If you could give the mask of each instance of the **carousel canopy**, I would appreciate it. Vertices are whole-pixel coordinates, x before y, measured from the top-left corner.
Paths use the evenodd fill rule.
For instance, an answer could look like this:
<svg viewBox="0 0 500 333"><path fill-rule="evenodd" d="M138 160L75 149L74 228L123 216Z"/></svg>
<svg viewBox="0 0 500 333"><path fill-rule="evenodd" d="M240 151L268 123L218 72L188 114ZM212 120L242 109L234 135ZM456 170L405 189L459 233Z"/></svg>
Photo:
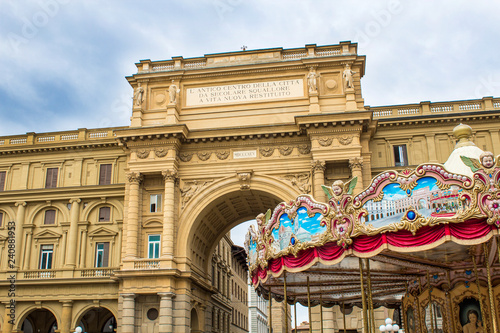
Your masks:
<svg viewBox="0 0 500 333"><path fill-rule="evenodd" d="M391 306L400 302L402 295L414 285L425 283L448 288L451 281L466 281L474 265L472 257L477 255L479 262L483 244L497 235L500 224L500 169L491 153L483 152L469 141L470 127L460 124L456 129L457 146L445 165L430 163L400 172L389 170L373 178L369 186L356 196L352 194L356 178L346 184L337 181L330 187L322 186L329 199L327 203L320 202L308 195L302 195L287 203L281 203L274 210L257 216L257 227L250 226L245 245L251 279L258 292L267 298L270 294L279 301L286 297L289 303L299 302L304 305L321 303L325 306L339 304L360 305L362 300L360 278L369 271L371 294L375 305ZM496 251L492 250L489 257L494 258ZM494 247L489 247L496 250L496 241L492 240ZM423 283L421 277L429 277Z"/></svg>

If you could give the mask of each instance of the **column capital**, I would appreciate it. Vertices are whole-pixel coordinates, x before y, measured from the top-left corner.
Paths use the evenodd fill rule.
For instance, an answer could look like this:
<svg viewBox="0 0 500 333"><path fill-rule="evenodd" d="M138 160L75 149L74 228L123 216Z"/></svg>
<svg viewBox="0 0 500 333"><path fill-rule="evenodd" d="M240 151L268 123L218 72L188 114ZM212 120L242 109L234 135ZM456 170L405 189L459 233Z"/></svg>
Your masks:
<svg viewBox="0 0 500 333"><path fill-rule="evenodd" d="M135 293L121 293L120 296L124 298L130 298L135 299L136 295Z"/></svg>
<svg viewBox="0 0 500 333"><path fill-rule="evenodd" d="M81 201L81 199L77 198L71 198L69 201L69 203L73 204L74 203L80 203Z"/></svg>
<svg viewBox="0 0 500 333"><path fill-rule="evenodd" d="M24 207L28 204L24 201L18 201L20 202L16 202L15 205L16 207L20 206Z"/></svg>
<svg viewBox="0 0 500 333"><path fill-rule="evenodd" d="M172 169L167 169L162 171L162 175L164 179L165 182L169 181L170 182L174 182L178 177L177 171Z"/></svg>
<svg viewBox="0 0 500 333"><path fill-rule="evenodd" d="M351 169L353 169L357 168L361 169L363 165L363 159L364 158L360 157L349 158L349 165Z"/></svg>
<svg viewBox="0 0 500 333"><path fill-rule="evenodd" d="M164 299L171 298L169 299L175 298L175 293L171 292L158 292L157 295L159 296L163 299Z"/></svg>
<svg viewBox="0 0 500 333"><path fill-rule="evenodd" d="M128 172L126 175L128 182L134 184L139 184L142 182L143 178L143 176L138 172Z"/></svg>
<svg viewBox="0 0 500 333"><path fill-rule="evenodd" d="M64 307L71 307L73 305L73 301L71 300L62 300L58 301L63 304L61 305Z"/></svg>
<svg viewBox="0 0 500 333"><path fill-rule="evenodd" d="M322 160L316 160L311 162L311 166L313 173L316 172L324 172L326 168L326 162Z"/></svg>

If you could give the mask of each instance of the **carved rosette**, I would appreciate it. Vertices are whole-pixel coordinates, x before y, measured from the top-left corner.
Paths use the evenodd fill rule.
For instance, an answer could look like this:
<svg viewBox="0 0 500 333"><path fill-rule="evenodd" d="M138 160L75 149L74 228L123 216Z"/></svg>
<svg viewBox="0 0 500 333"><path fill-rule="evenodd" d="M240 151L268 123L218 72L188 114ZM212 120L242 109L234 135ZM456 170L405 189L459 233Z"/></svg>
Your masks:
<svg viewBox="0 0 500 333"><path fill-rule="evenodd" d="M324 172L326 168L326 162L324 161L317 160L311 162L311 166L313 174L317 172Z"/></svg>
<svg viewBox="0 0 500 333"><path fill-rule="evenodd" d="M139 159L146 159L148 156L149 158L150 150L148 149L139 149L135 151L136 155Z"/></svg>
<svg viewBox="0 0 500 333"><path fill-rule="evenodd" d="M333 139L334 138L325 136L317 139L318 143L322 146L326 147L331 145L333 141Z"/></svg>
<svg viewBox="0 0 500 333"><path fill-rule="evenodd" d="M162 175L164 179L165 182L174 182L178 178L176 170L167 169L162 171Z"/></svg>
<svg viewBox="0 0 500 333"><path fill-rule="evenodd" d="M202 152L199 152L198 151L197 156L201 161L205 161L209 159L212 154L212 152L210 151L206 151Z"/></svg>
<svg viewBox="0 0 500 333"><path fill-rule="evenodd" d="M168 148L158 147L154 149L155 153L156 156L160 158L166 156L168 152Z"/></svg>
<svg viewBox="0 0 500 333"><path fill-rule="evenodd" d="M126 175L128 182L132 184L139 184L142 182L143 178L143 176L138 172L128 172Z"/></svg>
<svg viewBox="0 0 500 333"><path fill-rule="evenodd" d="M302 144L297 147L300 154L301 154L305 155L310 153L311 149L310 145L304 144Z"/></svg>
<svg viewBox="0 0 500 333"><path fill-rule="evenodd" d="M349 159L349 165L351 169L361 169L363 165L363 158L361 157L356 157Z"/></svg>
<svg viewBox="0 0 500 333"><path fill-rule="evenodd" d="M240 189L242 190L246 190L250 189L250 181L253 174L253 172L251 171L247 171L243 172L237 172L237 177L240 182Z"/></svg>
<svg viewBox="0 0 500 333"><path fill-rule="evenodd" d="M180 160L184 162L189 162L192 158L193 157L193 153L180 153L179 156Z"/></svg>
<svg viewBox="0 0 500 333"><path fill-rule="evenodd" d="M273 147L261 147L259 150L261 155L265 157L270 157L274 152L275 148Z"/></svg>
<svg viewBox="0 0 500 333"><path fill-rule="evenodd" d="M290 155L293 151L293 147L291 146L281 146L280 148L279 146L279 151L282 156L286 156Z"/></svg>
<svg viewBox="0 0 500 333"><path fill-rule="evenodd" d="M218 151L217 150L216 155L219 160L225 160L229 157L230 153L230 151L229 150L226 150L222 151Z"/></svg>
<svg viewBox="0 0 500 333"><path fill-rule="evenodd" d="M338 142L342 145L347 145L351 144L353 140L353 136L351 135L342 135L337 137Z"/></svg>

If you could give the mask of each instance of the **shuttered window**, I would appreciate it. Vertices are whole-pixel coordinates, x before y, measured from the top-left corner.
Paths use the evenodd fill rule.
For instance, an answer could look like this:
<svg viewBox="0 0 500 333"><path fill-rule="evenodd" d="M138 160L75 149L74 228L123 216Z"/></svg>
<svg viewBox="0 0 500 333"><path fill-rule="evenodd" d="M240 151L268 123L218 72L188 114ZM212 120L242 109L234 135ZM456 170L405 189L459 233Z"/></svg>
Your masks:
<svg viewBox="0 0 500 333"><path fill-rule="evenodd" d="M101 207L99 210L99 221L102 222L106 221L110 221L110 207Z"/></svg>
<svg viewBox="0 0 500 333"><path fill-rule="evenodd" d="M55 224L55 215L56 211L54 210L46 210L45 213L44 224L47 225L51 225Z"/></svg>
<svg viewBox="0 0 500 333"><path fill-rule="evenodd" d="M53 188L57 187L58 169L59 168L47 168L46 175L46 179L45 188Z"/></svg>
<svg viewBox="0 0 500 333"><path fill-rule="evenodd" d="M4 215L1 211L0 213L0 228L3 224L3 217Z"/></svg>
<svg viewBox="0 0 500 333"><path fill-rule="evenodd" d="M102 164L101 163L100 168L99 185L107 185L111 184L111 180L112 166L111 164Z"/></svg>
<svg viewBox="0 0 500 333"><path fill-rule="evenodd" d="M6 173L7 172L4 171L0 172L0 191L4 191L5 189L5 183Z"/></svg>
<svg viewBox="0 0 500 333"><path fill-rule="evenodd" d="M109 263L109 242L104 242L100 243L96 243L96 254L95 267L108 267Z"/></svg>

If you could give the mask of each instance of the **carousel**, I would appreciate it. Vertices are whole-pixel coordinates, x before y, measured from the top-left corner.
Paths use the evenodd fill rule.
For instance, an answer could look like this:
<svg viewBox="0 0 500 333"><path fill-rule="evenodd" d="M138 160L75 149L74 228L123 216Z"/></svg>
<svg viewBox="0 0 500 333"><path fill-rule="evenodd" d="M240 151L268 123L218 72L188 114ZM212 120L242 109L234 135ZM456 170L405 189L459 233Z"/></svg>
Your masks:
<svg viewBox="0 0 500 333"><path fill-rule="evenodd" d="M499 332L498 313L500 302L500 244L499 240L500 216L500 164L492 153L482 151L469 140L471 129L468 125L458 125L453 132L459 141L445 165L431 163L401 171L386 171L373 178L369 186L356 195L352 193L357 180L353 178L350 182L335 181L332 186L323 186L329 202L320 202L308 195L301 195L289 202L280 204L272 211L257 216L257 226L250 226L245 243L251 280L257 292L272 303L285 301L291 305L299 303L308 307L311 322L311 308L317 306L326 307L339 306L344 314L343 322L328 332L346 332L345 309L356 307L362 310L362 332L396 331L413 333L433 332ZM376 308L396 309L401 314L392 327L375 315ZM322 315L316 323L316 331L323 332L324 321ZM271 328L272 317L267 319Z"/></svg>

